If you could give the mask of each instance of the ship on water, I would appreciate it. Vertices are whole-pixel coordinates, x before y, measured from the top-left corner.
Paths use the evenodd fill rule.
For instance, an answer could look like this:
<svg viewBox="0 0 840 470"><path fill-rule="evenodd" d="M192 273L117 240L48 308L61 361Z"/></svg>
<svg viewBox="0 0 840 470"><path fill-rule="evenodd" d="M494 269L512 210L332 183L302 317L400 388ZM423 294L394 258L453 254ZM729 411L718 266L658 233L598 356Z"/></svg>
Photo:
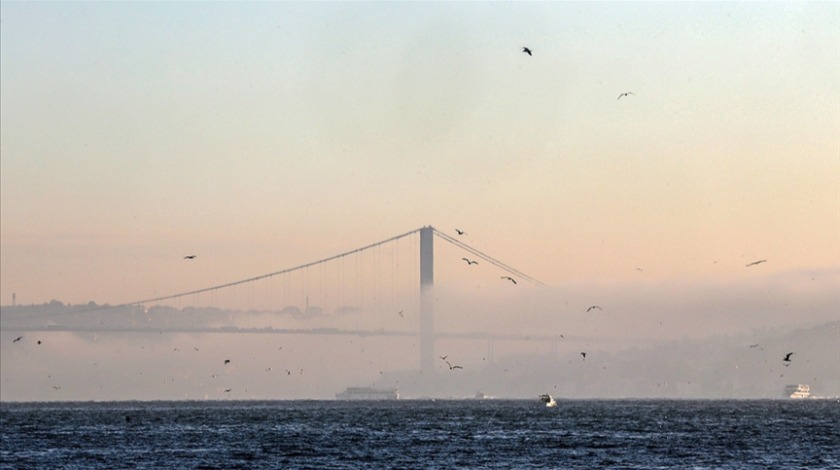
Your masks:
<svg viewBox="0 0 840 470"><path fill-rule="evenodd" d="M336 394L336 399L341 400L399 400L399 395L397 389L385 389L370 387L347 387L344 391Z"/></svg>
<svg viewBox="0 0 840 470"><path fill-rule="evenodd" d="M810 386L806 384L792 384L786 386L784 390L784 396L787 398L798 399L811 398L810 390Z"/></svg>

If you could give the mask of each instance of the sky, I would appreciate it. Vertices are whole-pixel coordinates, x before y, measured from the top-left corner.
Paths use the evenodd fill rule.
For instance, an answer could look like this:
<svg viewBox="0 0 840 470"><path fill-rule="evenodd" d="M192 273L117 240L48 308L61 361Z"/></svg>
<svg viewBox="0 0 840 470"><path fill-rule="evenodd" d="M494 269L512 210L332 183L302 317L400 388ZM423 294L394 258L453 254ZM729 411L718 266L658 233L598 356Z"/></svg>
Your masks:
<svg viewBox="0 0 840 470"><path fill-rule="evenodd" d="M638 292L697 300L749 291L754 299L780 289L821 306L803 305L796 318L806 325L840 318L840 4L834 2L495 2L3 2L0 12L0 304L83 303L120 303L211 286L297 266L429 225L454 236L455 227L467 231L466 242L549 285L545 300L566 303L575 290L599 289L619 298Z"/></svg>

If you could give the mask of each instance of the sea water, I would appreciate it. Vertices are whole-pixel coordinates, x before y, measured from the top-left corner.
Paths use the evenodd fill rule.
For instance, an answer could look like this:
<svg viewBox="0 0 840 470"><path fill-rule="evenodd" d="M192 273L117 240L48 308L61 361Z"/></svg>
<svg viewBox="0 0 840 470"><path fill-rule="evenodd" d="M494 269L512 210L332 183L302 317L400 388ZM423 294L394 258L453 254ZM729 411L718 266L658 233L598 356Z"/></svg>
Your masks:
<svg viewBox="0 0 840 470"><path fill-rule="evenodd" d="M314 469L379 468L696 468L840 468L840 403L836 400L558 400L558 407L548 408L536 398L529 400L296 401L130 402L0 403L0 469L113 469L310 468Z"/></svg>

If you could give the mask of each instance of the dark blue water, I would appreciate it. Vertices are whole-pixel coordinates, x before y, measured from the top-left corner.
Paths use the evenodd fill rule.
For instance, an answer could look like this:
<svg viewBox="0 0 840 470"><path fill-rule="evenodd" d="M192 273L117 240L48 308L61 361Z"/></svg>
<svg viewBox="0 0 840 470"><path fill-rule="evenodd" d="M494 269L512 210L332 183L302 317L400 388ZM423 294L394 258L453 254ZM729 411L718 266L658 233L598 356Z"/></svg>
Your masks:
<svg viewBox="0 0 840 470"><path fill-rule="evenodd" d="M840 404L835 400L690 401L632 400L628 401L560 400L556 408L547 408L537 400L515 400L347 402L335 401L218 402L10 403L0 404L0 468L102 469L121 468L506 468L840 468Z"/></svg>

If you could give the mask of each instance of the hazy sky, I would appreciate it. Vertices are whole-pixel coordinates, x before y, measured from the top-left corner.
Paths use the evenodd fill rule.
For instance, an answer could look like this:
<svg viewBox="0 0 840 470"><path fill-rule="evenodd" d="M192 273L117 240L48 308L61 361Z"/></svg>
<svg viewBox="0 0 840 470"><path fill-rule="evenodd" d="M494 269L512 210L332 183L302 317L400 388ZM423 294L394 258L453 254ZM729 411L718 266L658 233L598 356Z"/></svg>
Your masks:
<svg viewBox="0 0 840 470"><path fill-rule="evenodd" d="M66 302L120 302L216 284L305 263L429 224L452 234L456 226L467 230L472 244L552 285L588 278L621 280L638 274L639 266L653 279L736 279L757 274L744 264L766 258L761 274L840 267L840 3L699 3L336 3L2 2L2 101L2 303L38 303L56 299ZM198 254L201 270L181 263L184 254Z"/></svg>

